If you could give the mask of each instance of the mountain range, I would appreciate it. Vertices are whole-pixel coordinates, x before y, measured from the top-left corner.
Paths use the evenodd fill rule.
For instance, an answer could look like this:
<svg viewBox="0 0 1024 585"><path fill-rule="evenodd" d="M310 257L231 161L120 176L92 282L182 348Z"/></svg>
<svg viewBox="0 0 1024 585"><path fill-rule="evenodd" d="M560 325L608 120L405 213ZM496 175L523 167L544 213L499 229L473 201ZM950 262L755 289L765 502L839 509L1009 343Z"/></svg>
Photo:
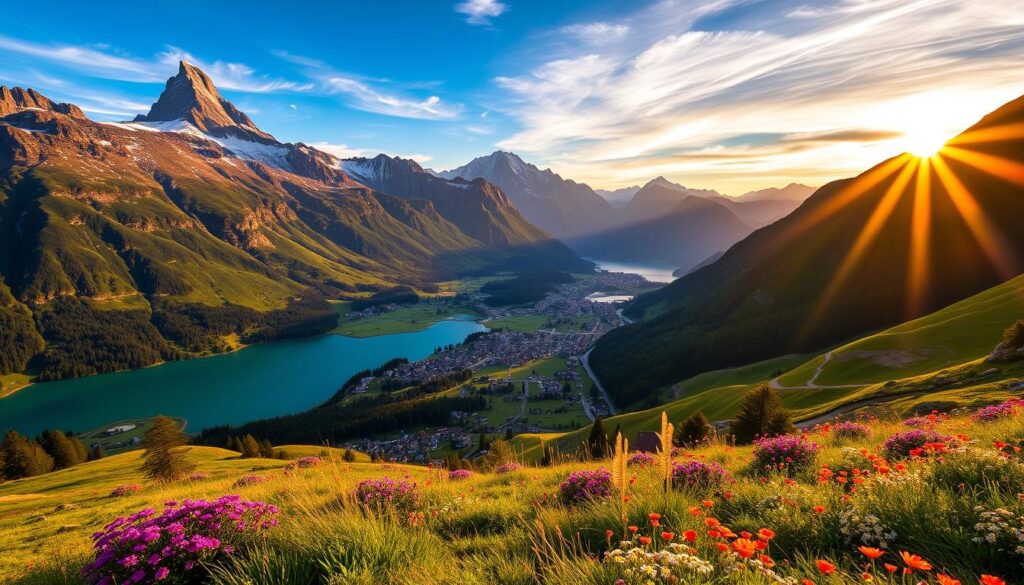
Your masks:
<svg viewBox="0 0 1024 585"><path fill-rule="evenodd" d="M224 98L204 72L184 61L148 113L126 123L91 122L74 104L56 104L33 90L0 88L0 322L8 325L0 335L0 353L16 345L38 349L40 336L48 342L47 356L83 341L72 324L60 319L72 301L83 310L113 309L132 315L134 326L111 334L109 351L93 348L82 373L115 369L127 354L133 367L170 356L162 337L183 343L182 328L232 332L254 314L288 310L302 299L344 296L386 289L398 284L420 285L470 272L534 267L585 270L591 265L523 217L499 189L484 181L450 181L434 177L412 162L388 157L345 161L301 143L280 143ZM0 373L23 369L32 355L0 361ZM233 312L219 327L211 327L210 310ZM69 356L50 355L53 361L68 361Z"/></svg>
<svg viewBox="0 0 1024 585"><path fill-rule="evenodd" d="M623 406L644 401L655 389L706 371L744 364L779 355L810 351L926 314L1007 280L1024 268L1024 215L1019 212L1024 180L1024 136L1008 130L1024 124L1024 96L1005 105L953 139L933 158L920 158L906 154L887 160L856 177L826 184L789 215L750 234L718 259L654 292L638 297L624 312L641 322L609 332L597 344L592 352L593 368Z"/></svg>
<svg viewBox="0 0 1024 585"><path fill-rule="evenodd" d="M498 151L452 170L435 173L442 178L483 178L501 188L526 218L557 236L582 255L607 259L657 261L673 263L685 271L714 254L722 252L757 228L783 217L794 209L813 192L813 188L798 184L752 192L733 199L716 191L688 188L659 176L641 187L632 187L612 192L617 200L615 206L587 185L563 178L549 169L542 170L510 152Z"/></svg>

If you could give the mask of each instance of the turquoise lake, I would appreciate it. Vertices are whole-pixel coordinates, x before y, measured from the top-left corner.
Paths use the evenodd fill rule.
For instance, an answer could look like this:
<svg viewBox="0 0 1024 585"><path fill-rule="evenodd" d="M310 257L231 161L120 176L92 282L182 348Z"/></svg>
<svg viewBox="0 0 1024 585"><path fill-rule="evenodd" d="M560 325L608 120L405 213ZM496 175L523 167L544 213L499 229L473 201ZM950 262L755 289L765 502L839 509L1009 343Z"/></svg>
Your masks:
<svg viewBox="0 0 1024 585"><path fill-rule="evenodd" d="M324 402L356 372L375 367L394 357L405 357L413 361L427 357L439 346L461 343L468 335L486 328L469 319L453 319L436 323L422 331L363 338L329 335L255 345L233 353L164 364L149 368L34 385L0 400L0 430L13 428L32 436L47 427L80 432L90 430L115 421L160 414L186 418L188 431L195 433L207 427L223 424L233 424L302 411Z"/></svg>

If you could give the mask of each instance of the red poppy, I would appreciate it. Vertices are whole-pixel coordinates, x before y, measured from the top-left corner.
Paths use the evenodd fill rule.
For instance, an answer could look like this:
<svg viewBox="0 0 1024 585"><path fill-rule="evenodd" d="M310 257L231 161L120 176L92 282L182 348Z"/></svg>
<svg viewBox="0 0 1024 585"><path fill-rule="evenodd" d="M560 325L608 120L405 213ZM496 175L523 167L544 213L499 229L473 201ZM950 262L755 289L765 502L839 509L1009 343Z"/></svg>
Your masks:
<svg viewBox="0 0 1024 585"><path fill-rule="evenodd" d="M773 559L766 555L762 554L759 557L759 559L765 566L770 568L775 564Z"/></svg>
<svg viewBox="0 0 1024 585"><path fill-rule="evenodd" d="M670 541L674 539L675 535L673 532L664 531L661 533L661 537L663 540Z"/></svg>
<svg viewBox="0 0 1024 585"><path fill-rule="evenodd" d="M981 585L1006 585L1006 582L1002 579L995 576L982 574L980 580Z"/></svg>
<svg viewBox="0 0 1024 585"><path fill-rule="evenodd" d="M897 571L898 567L889 563L886 563L882 566L890 573L894 573Z"/></svg>
<svg viewBox="0 0 1024 585"><path fill-rule="evenodd" d="M688 542L694 542L697 538L697 532L693 530L686 530L683 534L684 539Z"/></svg>
<svg viewBox="0 0 1024 585"><path fill-rule="evenodd" d="M719 542L721 543L717 543L716 547L719 551L724 552L728 551L729 550L729 546L727 544L723 543Z"/></svg>
<svg viewBox="0 0 1024 585"><path fill-rule="evenodd" d="M913 570L929 571L932 569L932 565L921 557L906 551L901 551L900 555L903 561L906 565L908 569Z"/></svg>
<svg viewBox="0 0 1024 585"><path fill-rule="evenodd" d="M636 534L639 529L639 527L634 525L630 525L629 527L628 525L628 529L631 533Z"/></svg>
<svg viewBox="0 0 1024 585"><path fill-rule="evenodd" d="M705 508L710 508L714 505L713 501L709 500L704 500L701 505Z"/></svg>
<svg viewBox="0 0 1024 585"><path fill-rule="evenodd" d="M834 573L836 570L836 566L833 564L825 560L816 560L815 563L818 569L823 573L827 575Z"/></svg>
<svg viewBox="0 0 1024 585"><path fill-rule="evenodd" d="M938 574L937 579L940 585L962 585L960 580L958 580L950 576L942 574Z"/></svg>
<svg viewBox="0 0 1024 585"><path fill-rule="evenodd" d="M702 514L702 512L700 508L695 506L690 508L689 507L689 512L691 515L698 516Z"/></svg>
<svg viewBox="0 0 1024 585"><path fill-rule="evenodd" d="M710 528L718 526L720 524L718 520L714 518L710 517L709 517L705 519L705 525Z"/></svg>
<svg viewBox="0 0 1024 585"><path fill-rule="evenodd" d="M643 536L639 538L639 542L643 545L645 546L650 544L651 542L651 538L649 537Z"/></svg>
<svg viewBox="0 0 1024 585"><path fill-rule="evenodd" d="M819 514L823 513L826 509L825 507L820 505L815 505L812 509L814 513Z"/></svg>
<svg viewBox="0 0 1024 585"><path fill-rule="evenodd" d="M771 529L765 528L761 528L757 534L760 539L765 540L770 540L775 537L775 533Z"/></svg>
<svg viewBox="0 0 1024 585"><path fill-rule="evenodd" d="M878 548L865 546L861 546L857 548L864 556L872 560L874 560L884 555L885 553L884 551Z"/></svg>
<svg viewBox="0 0 1024 585"><path fill-rule="evenodd" d="M755 543L752 541L745 538L739 538L732 543L732 547L739 556L743 558L749 558L755 554L756 550Z"/></svg>

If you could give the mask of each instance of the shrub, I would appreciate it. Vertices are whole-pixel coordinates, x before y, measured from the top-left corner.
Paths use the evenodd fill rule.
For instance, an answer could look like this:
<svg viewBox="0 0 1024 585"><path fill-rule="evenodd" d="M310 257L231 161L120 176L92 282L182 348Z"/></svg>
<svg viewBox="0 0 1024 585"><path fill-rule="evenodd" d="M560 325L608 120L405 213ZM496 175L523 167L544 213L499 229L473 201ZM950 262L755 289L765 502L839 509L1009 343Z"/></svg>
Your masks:
<svg viewBox="0 0 1024 585"><path fill-rule="evenodd" d="M907 458L921 450L927 445L934 444L945 444L953 438L928 429L914 429L912 430L895 433L885 440L882 447L882 453L886 458L891 460Z"/></svg>
<svg viewBox="0 0 1024 585"><path fill-rule="evenodd" d="M844 439L856 439L869 437L871 434L871 429L866 425L851 421L843 421L832 426L831 432L834 437Z"/></svg>
<svg viewBox="0 0 1024 585"><path fill-rule="evenodd" d="M980 408L971 416L973 420L979 422L989 422L1004 418L1011 417L1020 412L1024 411L1024 400L1018 399L1013 399L1001 403Z"/></svg>
<svg viewBox="0 0 1024 585"><path fill-rule="evenodd" d="M711 435L712 429L711 425L702 411L698 410L681 424L675 435L674 440L675 446L693 446L704 441Z"/></svg>
<svg viewBox="0 0 1024 585"><path fill-rule="evenodd" d="M637 451L631 454L628 460L628 465L636 465L642 467L653 465L655 462L655 457L653 453Z"/></svg>
<svg viewBox="0 0 1024 585"><path fill-rule="evenodd" d="M514 472L519 470L523 467L515 462L507 462L497 467L495 471L498 475L506 474Z"/></svg>
<svg viewBox="0 0 1024 585"><path fill-rule="evenodd" d="M146 509L129 516L118 518L92 537L96 554L94 561L82 570L87 583L98 585L126 585L156 583L185 583L200 582L209 564L234 553L238 547L246 545L252 536L276 525L277 508L272 505L244 500L232 494L213 501L199 500L186 500L181 503L168 502L162 514L157 517L152 509Z"/></svg>
<svg viewBox="0 0 1024 585"><path fill-rule="evenodd" d="M455 469L450 471L448 475L448 479L454 481L458 481L468 479L472 477L473 475L472 471L465 469Z"/></svg>
<svg viewBox="0 0 1024 585"><path fill-rule="evenodd" d="M784 408L781 399L776 391L767 385L762 385L746 394L741 402L739 411L730 428L738 443L751 443L757 438L784 434L792 432L793 427L788 410Z"/></svg>
<svg viewBox="0 0 1024 585"><path fill-rule="evenodd" d="M355 491L355 497L358 502L365 507L381 511L390 507L399 512L407 512L415 509L419 501L419 495L416 484L407 482L403 480L394 480L388 477L377 479L369 479L360 481Z"/></svg>
<svg viewBox="0 0 1024 585"><path fill-rule="evenodd" d="M303 457L297 460L296 463L299 468L309 468L317 466L322 464L323 460L317 456L306 456L308 457Z"/></svg>
<svg viewBox="0 0 1024 585"><path fill-rule="evenodd" d="M254 474L250 474L242 477L237 480L234 483L232 487L235 488L245 487L262 483L269 479L266 475Z"/></svg>
<svg viewBox="0 0 1024 585"><path fill-rule="evenodd" d="M603 468L593 470L582 470L573 472L559 485L559 497L562 502L569 505L596 499L602 499L611 495L612 489L612 477L610 472Z"/></svg>
<svg viewBox="0 0 1024 585"><path fill-rule="evenodd" d="M189 475L187 479L190 481L201 481L209 478L209 474L204 472L197 472Z"/></svg>
<svg viewBox="0 0 1024 585"><path fill-rule="evenodd" d="M695 460L691 460L684 463L673 463L672 476L673 487L705 492L717 489L726 484L733 482L733 478L727 470L715 462L707 463Z"/></svg>
<svg viewBox="0 0 1024 585"><path fill-rule="evenodd" d="M807 440L803 436L795 435L781 435L781 436L761 438L755 441L754 456L755 462L760 469L785 470L792 473L805 469L811 465L820 449L819 445Z"/></svg>
<svg viewBox="0 0 1024 585"><path fill-rule="evenodd" d="M136 484L125 484L117 487L111 492L110 497L122 497L134 494L141 490L143 486Z"/></svg>

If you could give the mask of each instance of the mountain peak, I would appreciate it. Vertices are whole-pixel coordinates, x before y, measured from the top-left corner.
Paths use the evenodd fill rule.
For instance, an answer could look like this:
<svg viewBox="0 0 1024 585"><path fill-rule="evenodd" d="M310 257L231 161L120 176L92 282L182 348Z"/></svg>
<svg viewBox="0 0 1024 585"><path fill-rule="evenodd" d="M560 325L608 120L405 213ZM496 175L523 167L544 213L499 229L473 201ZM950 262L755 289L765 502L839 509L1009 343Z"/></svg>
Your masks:
<svg viewBox="0 0 1024 585"><path fill-rule="evenodd" d="M249 117L221 96L211 78L199 68L183 60L179 64L178 74L168 79L164 90L147 115L136 116L136 121L159 122L164 121L185 120L200 130L216 136L232 135L249 140L264 142L277 142L272 136L258 129Z"/></svg>
<svg viewBox="0 0 1024 585"><path fill-rule="evenodd" d="M0 116L5 116L26 109L38 109L61 113L76 118L85 119L85 115L79 107L69 103L57 103L53 101L31 88L12 87L0 86Z"/></svg>

